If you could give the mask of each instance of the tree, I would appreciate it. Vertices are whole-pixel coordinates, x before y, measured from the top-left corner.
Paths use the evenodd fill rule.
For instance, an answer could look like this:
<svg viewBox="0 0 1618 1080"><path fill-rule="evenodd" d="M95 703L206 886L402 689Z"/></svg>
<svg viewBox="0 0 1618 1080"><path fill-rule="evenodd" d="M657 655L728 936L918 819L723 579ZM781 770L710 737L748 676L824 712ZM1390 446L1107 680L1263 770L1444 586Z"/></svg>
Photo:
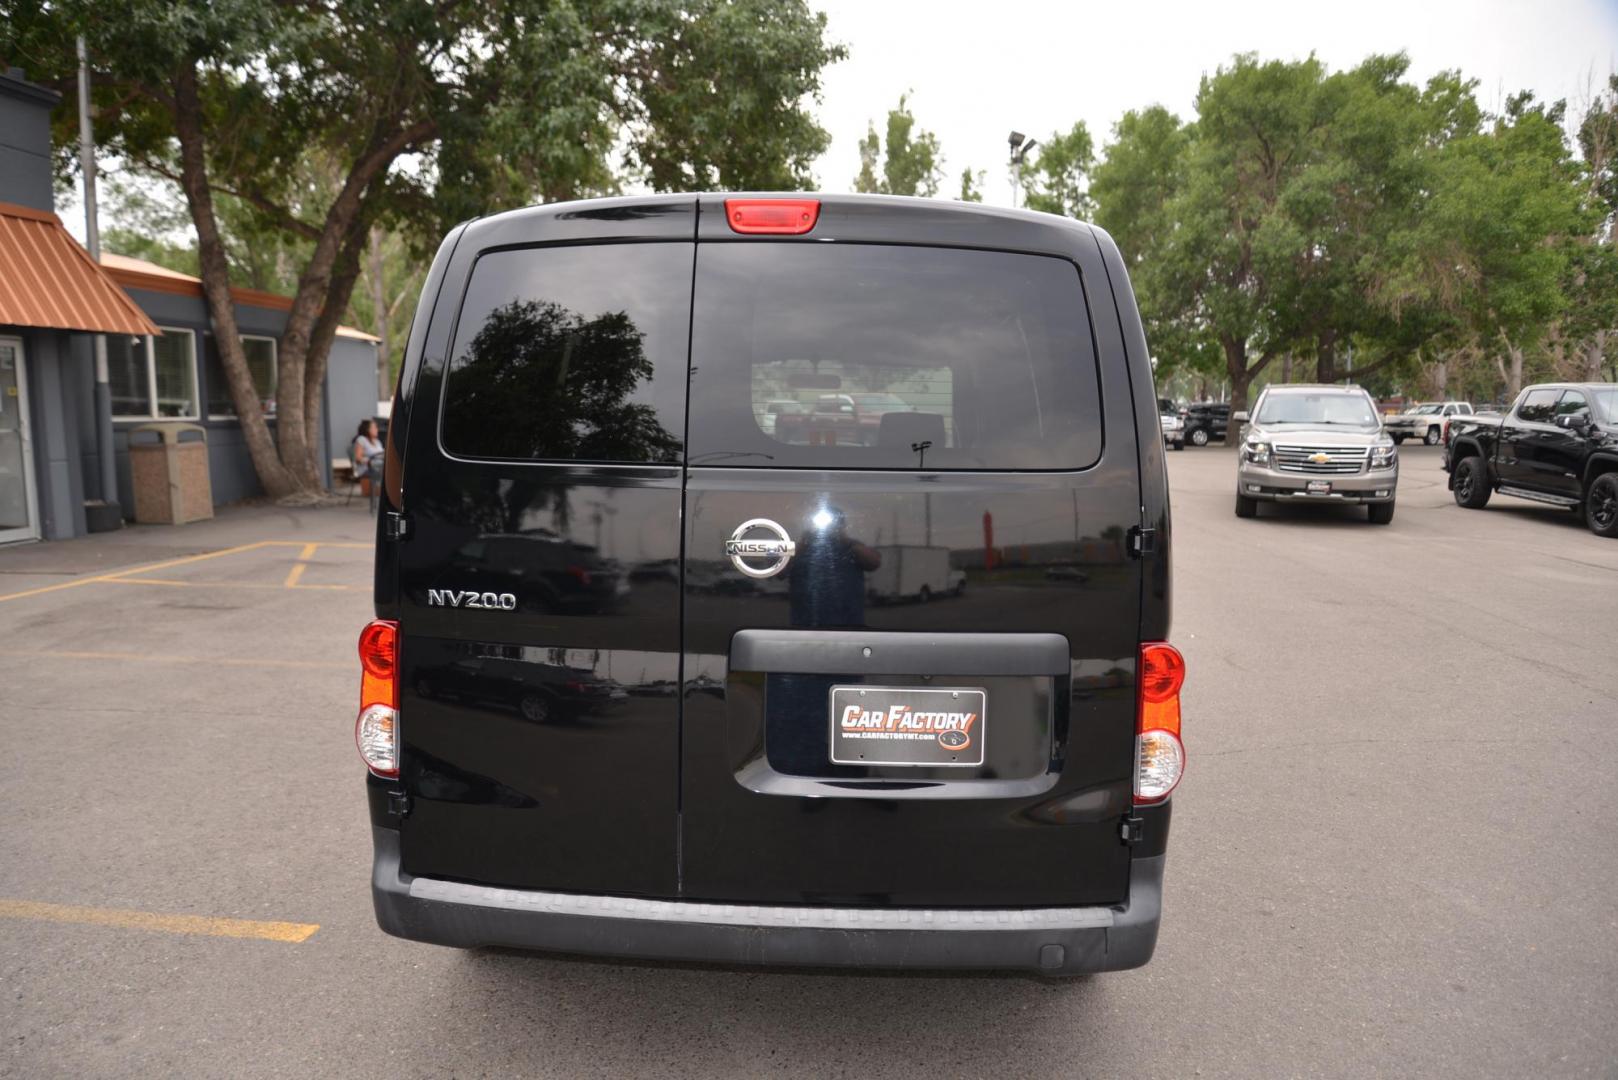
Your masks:
<svg viewBox="0 0 1618 1080"><path fill-rule="evenodd" d="M94 76L99 136L106 153L181 186L197 237L199 266L222 363L251 458L267 493L282 496L319 487L319 407L329 345L354 289L371 226L387 218L412 224L422 233L442 233L447 223L513 203L611 190L611 155L657 189L801 187L828 139L804 107L819 91L820 71L845 53L825 40L825 21L801 0L577 0L496 0L467 6L416 0L331 0L322 4L267 4L254 0L129 0L113 20L92 0L64 0L47 9L29 4L0 17L0 52L58 90L71 88L76 70L75 36L86 36ZM297 264L293 303L278 351L278 412L273 439L253 388L229 296L233 274L220 212L228 197L252 209L253 226L307 245ZM298 166L314 154L333 165L333 185L324 192ZM70 103L57 115L64 137L72 121Z"/></svg>
<svg viewBox="0 0 1618 1080"><path fill-rule="evenodd" d="M890 110L887 117L885 146L872 124L859 144L861 168L854 181L854 190L858 192L929 197L935 195L943 179L942 156L936 136L930 132L915 129L915 120L907 105L908 95L901 95L897 108Z"/></svg>
<svg viewBox="0 0 1618 1080"><path fill-rule="evenodd" d="M975 171L969 168L962 171L959 201L981 203L983 199L982 189L985 173L981 170Z"/></svg>
<svg viewBox="0 0 1618 1080"><path fill-rule="evenodd" d="M1527 93L1509 99L1505 113L1495 119L1489 129L1451 139L1435 157L1431 178L1432 194L1422 210L1420 238L1415 249L1436 294L1461 321L1472 341L1497 355L1497 369L1510 397L1523 386L1525 351L1567 305L1563 287L1572 253L1571 241L1588 222L1581 213L1580 195L1561 127L1561 108L1536 105Z"/></svg>
<svg viewBox="0 0 1618 1080"><path fill-rule="evenodd" d="M1170 204L1183 183L1191 132L1175 115L1158 105L1126 113L1114 127L1102 160L1094 167L1088 195L1094 200L1094 220L1113 236L1128 268L1152 353L1158 363L1157 376L1160 383L1185 370L1204 380L1223 371L1223 359L1216 342L1184 290L1185 276L1170 273L1171 243L1176 229Z"/></svg>
<svg viewBox="0 0 1618 1080"><path fill-rule="evenodd" d="M1080 120L1066 134L1056 133L1040 144L1035 162L1020 175L1027 209L1087 220L1093 216L1094 204L1088 191L1090 174L1094 164L1094 144L1086 125Z"/></svg>

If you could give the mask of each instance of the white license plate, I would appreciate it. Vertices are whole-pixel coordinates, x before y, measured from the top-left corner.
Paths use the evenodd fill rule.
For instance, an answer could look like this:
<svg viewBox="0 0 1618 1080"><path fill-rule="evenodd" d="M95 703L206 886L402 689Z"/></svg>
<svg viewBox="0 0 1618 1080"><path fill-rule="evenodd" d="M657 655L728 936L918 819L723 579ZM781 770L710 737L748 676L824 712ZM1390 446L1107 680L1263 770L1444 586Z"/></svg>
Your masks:
<svg viewBox="0 0 1618 1080"><path fill-rule="evenodd" d="M957 766L982 766L984 758L986 692L981 688L893 688L864 685L834 686L830 694L831 716L830 758L833 763L857 765Z"/></svg>
<svg viewBox="0 0 1618 1080"><path fill-rule="evenodd" d="M1306 482L1306 491L1310 494L1331 494L1331 482L1323 480L1311 480Z"/></svg>

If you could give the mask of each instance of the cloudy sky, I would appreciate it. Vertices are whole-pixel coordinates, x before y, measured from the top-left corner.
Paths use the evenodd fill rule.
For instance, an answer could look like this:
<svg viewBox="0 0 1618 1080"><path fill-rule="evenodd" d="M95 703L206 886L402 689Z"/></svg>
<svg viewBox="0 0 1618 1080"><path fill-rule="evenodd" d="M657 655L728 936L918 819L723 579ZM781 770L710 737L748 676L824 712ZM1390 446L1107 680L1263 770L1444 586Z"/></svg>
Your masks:
<svg viewBox="0 0 1618 1080"><path fill-rule="evenodd" d="M1040 139L1082 118L1100 143L1122 112L1158 102L1189 118L1200 77L1239 51L1255 51L1265 58L1303 58L1313 51L1334 69L1353 66L1368 53L1406 51L1416 80L1453 67L1480 81L1479 96L1487 108L1524 87L1544 98L1580 101L1618 65L1618 0L1357 0L1353 3L1311 3L1282 0L1108 3L1049 0L1009 0L968 5L956 0L925 4L890 0L810 0L828 15L830 35L850 47L851 57L828 71L820 118L835 140L816 170L827 191L847 190L859 168L857 142L871 120L881 129L888 111L907 90L918 124L940 136L949 180L939 194L955 195L962 168L987 169L986 199L1004 204L1009 198L1006 137L1013 128Z"/></svg>

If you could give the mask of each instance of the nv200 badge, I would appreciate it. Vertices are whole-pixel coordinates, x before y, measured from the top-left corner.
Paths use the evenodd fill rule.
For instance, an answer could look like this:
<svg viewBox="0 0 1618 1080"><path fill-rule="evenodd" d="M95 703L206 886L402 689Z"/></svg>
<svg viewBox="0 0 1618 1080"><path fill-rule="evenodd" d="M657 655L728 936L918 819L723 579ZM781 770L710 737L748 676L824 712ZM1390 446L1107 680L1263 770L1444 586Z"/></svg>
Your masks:
<svg viewBox="0 0 1618 1080"><path fill-rule="evenodd" d="M517 598L511 593L482 592L466 590L428 589L429 606L442 606L455 608L514 611L517 606Z"/></svg>

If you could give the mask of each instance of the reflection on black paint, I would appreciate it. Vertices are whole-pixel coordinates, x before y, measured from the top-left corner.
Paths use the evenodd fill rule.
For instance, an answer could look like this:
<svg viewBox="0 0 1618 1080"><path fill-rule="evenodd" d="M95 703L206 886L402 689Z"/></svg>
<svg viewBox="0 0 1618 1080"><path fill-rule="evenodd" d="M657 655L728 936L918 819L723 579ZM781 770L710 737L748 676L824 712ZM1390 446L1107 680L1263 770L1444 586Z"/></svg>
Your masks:
<svg viewBox="0 0 1618 1080"><path fill-rule="evenodd" d="M796 541L797 552L788 569L791 626L801 628L858 628L865 624L866 575L881 566L882 553L847 532L846 516L837 509L820 510L824 526L811 525ZM832 676L774 672L766 680L766 745L771 766L786 774L856 776L865 774L863 769L828 765L830 690L839 680Z"/></svg>
<svg viewBox="0 0 1618 1080"><path fill-rule="evenodd" d="M653 377L653 366L643 347L644 335L625 311L607 312L588 318L550 300L514 300L493 310L453 366L447 385L442 439L450 451L476 457L624 462L677 461L681 440L662 426L652 405L628 399Z"/></svg>

